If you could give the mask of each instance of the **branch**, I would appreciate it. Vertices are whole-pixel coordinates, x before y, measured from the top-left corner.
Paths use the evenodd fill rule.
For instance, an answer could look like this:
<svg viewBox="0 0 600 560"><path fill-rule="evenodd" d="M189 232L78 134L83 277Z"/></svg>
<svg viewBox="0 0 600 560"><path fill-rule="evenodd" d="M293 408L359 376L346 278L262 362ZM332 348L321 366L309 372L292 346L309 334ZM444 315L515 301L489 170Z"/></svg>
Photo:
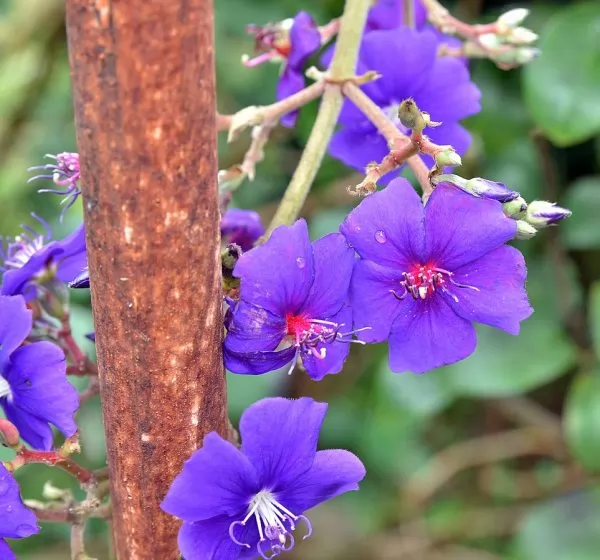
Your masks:
<svg viewBox="0 0 600 560"><path fill-rule="evenodd" d="M433 459L416 473L407 483L402 491L403 496L416 506L423 504L429 500L439 489L458 473L466 469L525 455L548 455L559 458L564 456L564 447L560 434L550 431L531 427L495 434L483 436L452 445L436 455Z"/></svg>
<svg viewBox="0 0 600 560"><path fill-rule="evenodd" d="M408 157L398 163L398 166L406 160L408 165L414 174L422 189L425 197L429 196L433 189L429 176L429 171L427 167L420 157L416 155L419 150L419 146L410 147L412 143L410 138L403 134L387 116L361 89L351 82L347 82L342 88L344 95L353 102L374 125L386 139L392 151L397 150L402 150Z"/></svg>
<svg viewBox="0 0 600 560"><path fill-rule="evenodd" d="M160 510L160 504L177 474L208 431L228 435L226 389L221 350L223 329L221 282L216 143L217 137L214 73L213 8L212 0L154 0L150 2L91 2L87 0L67 0L67 24L78 142L80 155L88 255L97 347L100 389L110 474L114 543L117 560L179 559L177 538L180 522Z"/></svg>
<svg viewBox="0 0 600 560"><path fill-rule="evenodd" d="M325 89L315 124L297 168L268 229L267 236L279 225L293 223L302 208L333 134L344 99L338 85L328 84ZM362 35L368 11L371 6L371 0L347 0L342 17L334 55L328 77L334 80L348 78L354 74Z"/></svg>

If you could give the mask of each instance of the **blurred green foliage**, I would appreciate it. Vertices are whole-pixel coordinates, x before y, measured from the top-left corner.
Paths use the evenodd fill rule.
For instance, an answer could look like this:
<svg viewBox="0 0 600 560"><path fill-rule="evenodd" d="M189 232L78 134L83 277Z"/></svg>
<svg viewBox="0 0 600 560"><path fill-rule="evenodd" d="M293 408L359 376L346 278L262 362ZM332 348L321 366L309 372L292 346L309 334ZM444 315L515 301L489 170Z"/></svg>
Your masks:
<svg viewBox="0 0 600 560"><path fill-rule="evenodd" d="M298 547L292 557L317 559L596 560L600 554L600 489L597 476L600 464L600 212L600 2L521 2L533 11L527 24L540 34L541 57L522 71L502 72L486 61L471 62L472 75L483 94L483 112L467 121L475 141L462 170L465 176L481 176L504 182L527 198L552 199L573 210L573 217L558 228L542 232L532 241L519 243L529 265L528 289L536 311L517 338L485 327L479 328L479 350L464 362L420 376L391 374L384 345L354 349L344 373L317 384L298 373L291 377L278 373L258 377L228 376L230 408L234 422L249 404L268 394L311 395L331 403L322 438L323 446L352 448L365 462L369 471L360 493L348 494L314 512L315 536ZM81 218L80 208L71 209L64 224L58 224L59 199L36 193L37 185L28 185L26 167L43 163L43 154L75 150L62 0L0 0L0 198L2 235L14 235L33 210L51 221L58 235L70 231ZM271 65L249 70L239 66L240 55L253 49L244 25L284 19L305 8L322 24L340 13L342 0L222 0L216 3L217 76L219 111L229 114L247 105L272 102L278 71ZM275 129L254 183L244 184L235 195L235 205L257 208L268 221L294 169L313 122L317 103L304 108L296 130ZM328 158L320 171L304 212L314 238L335 230L354 202L344 190L359 177ZM67 559L68 527L46 524L41 535L14 544L20 559ZM82 463L95 468L106 462L99 404L92 400L78 415L83 435ZM45 480L64 487L70 479L51 469L32 465L17 473L26 498L39 498ZM488 22L514 4L506 2L462 0L455 5L457 16ZM82 344L92 354L93 346L80 337L92 329L88 296L74 294L74 322ZM228 147L220 137L221 168L240 162L249 142L246 136ZM106 529L101 522L90 526L89 554L108 559Z"/></svg>

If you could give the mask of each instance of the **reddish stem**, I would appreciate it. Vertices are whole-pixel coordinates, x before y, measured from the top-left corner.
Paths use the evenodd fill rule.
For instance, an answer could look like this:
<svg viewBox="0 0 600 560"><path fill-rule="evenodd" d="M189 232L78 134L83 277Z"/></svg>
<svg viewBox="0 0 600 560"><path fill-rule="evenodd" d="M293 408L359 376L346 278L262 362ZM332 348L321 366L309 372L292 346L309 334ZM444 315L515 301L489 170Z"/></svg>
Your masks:
<svg viewBox="0 0 600 560"><path fill-rule="evenodd" d="M39 463L60 468L73 476L79 481L82 486L92 484L95 480L93 472L80 466L71 459L62 455L56 451L46 451L30 450L23 447L18 451L15 459L10 462L13 471L27 464L34 463Z"/></svg>

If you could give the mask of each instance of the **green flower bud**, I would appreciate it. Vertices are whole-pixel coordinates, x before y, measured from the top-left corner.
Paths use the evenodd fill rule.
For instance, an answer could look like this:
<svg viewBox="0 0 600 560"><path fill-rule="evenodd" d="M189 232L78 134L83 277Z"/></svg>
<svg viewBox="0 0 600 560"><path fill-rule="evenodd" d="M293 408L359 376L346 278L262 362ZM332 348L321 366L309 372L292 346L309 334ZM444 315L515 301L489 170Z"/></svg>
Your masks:
<svg viewBox="0 0 600 560"><path fill-rule="evenodd" d="M537 229L524 220L517 220L517 230L516 239L525 240L533 238L537 234Z"/></svg>
<svg viewBox="0 0 600 560"><path fill-rule="evenodd" d="M398 117L402 125L409 129L413 130L419 133L426 127L426 122L421 113L417 105L413 99L410 98L403 101L400 105L398 111Z"/></svg>
<svg viewBox="0 0 600 560"><path fill-rule="evenodd" d="M436 153L435 158L436 165L439 167L449 166L453 166L453 167L462 165L462 161L460 156L450 145L449 147Z"/></svg>
<svg viewBox="0 0 600 560"><path fill-rule="evenodd" d="M515 219L520 219L525 217L527 208L526 200L519 196L513 200L507 202L503 204L503 211L506 216Z"/></svg>

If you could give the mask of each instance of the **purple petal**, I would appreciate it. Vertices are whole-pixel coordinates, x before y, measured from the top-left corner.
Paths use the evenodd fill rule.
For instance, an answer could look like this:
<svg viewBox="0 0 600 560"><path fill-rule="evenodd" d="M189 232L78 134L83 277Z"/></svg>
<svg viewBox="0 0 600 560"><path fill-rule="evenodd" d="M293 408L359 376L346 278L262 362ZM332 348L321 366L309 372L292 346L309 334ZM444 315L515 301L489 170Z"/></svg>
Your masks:
<svg viewBox="0 0 600 560"><path fill-rule="evenodd" d="M78 430L73 417L79 405L79 398L76 390L67 379L64 353L58 346L46 341L32 343L20 348L13 353L4 373L12 391L12 404L23 411L55 425L67 438L71 436Z"/></svg>
<svg viewBox="0 0 600 560"><path fill-rule="evenodd" d="M398 178L390 183L388 187L365 198L356 209L352 211L340 227L341 232L345 235L348 241L363 258L377 262L381 265L403 270L407 270L420 260L423 254L424 245L423 207L418 196L408 181L402 178Z"/></svg>
<svg viewBox="0 0 600 560"><path fill-rule="evenodd" d="M290 400L282 398L266 398L254 404L245 411L240 422L240 430L242 442L242 451L258 471L262 488L270 488L275 491L280 488L285 488L287 484L308 470L312 464L315 456L320 429L327 410L327 404L316 402L309 398Z"/></svg>
<svg viewBox="0 0 600 560"><path fill-rule="evenodd" d="M317 452L311 468L299 477L287 488L278 494L278 498L285 507L297 515L325 501L333 498L345 492L359 490L358 484L364 477L366 473L364 465L353 453L345 450L326 450Z"/></svg>
<svg viewBox="0 0 600 560"><path fill-rule="evenodd" d="M307 59L319 49L321 45L321 39L319 30L311 15L301 10L294 18L290 33L291 50L288 59L288 65L299 70Z"/></svg>
<svg viewBox="0 0 600 560"><path fill-rule="evenodd" d="M259 214L254 211L234 208L230 208L225 213L221 220L220 227L221 235L230 243L234 243L240 246L243 251L247 251L251 249L256 241L264 234L264 228Z"/></svg>
<svg viewBox="0 0 600 560"><path fill-rule="evenodd" d="M302 363L307 373L313 380L318 381L328 374L335 374L340 372L348 355L350 342L335 341L330 343L325 343L319 344L316 348L317 352L325 351L325 357L322 359L316 358L312 353L306 352L302 352ZM339 313L327 319L339 324L345 325L340 329L340 333L346 333L352 331L352 310L348 307L343 307ZM351 337L349 336L344 338L348 341Z"/></svg>
<svg viewBox="0 0 600 560"><path fill-rule="evenodd" d="M299 219L292 227L281 226L276 229L266 243L242 255L238 261L234 270L234 275L241 279L241 299L264 308L274 314L285 317L286 313L297 313L308 294L314 278L314 259L306 222Z"/></svg>
<svg viewBox="0 0 600 560"><path fill-rule="evenodd" d="M465 153L471 144L472 138L470 134L464 127L457 123L449 122L428 131L429 138L435 143L441 145L450 145L461 155ZM432 157L426 155L422 157L428 166L432 165L434 161Z"/></svg>
<svg viewBox="0 0 600 560"><path fill-rule="evenodd" d="M336 132L332 138L328 150L330 155L362 173L364 172L367 165L371 163L380 163L383 158L388 154L388 149L386 140L374 128L370 128L367 133L361 129L348 127ZM385 177L393 177L392 172Z"/></svg>
<svg viewBox="0 0 600 560"><path fill-rule="evenodd" d="M40 273L44 270L48 262L53 259L63 251L57 242L51 242L35 253L21 268L8 270L3 274L2 283L1 294L6 295L12 295L23 294L27 301L34 299L36 294L35 289L27 289L29 283Z"/></svg>
<svg viewBox="0 0 600 560"><path fill-rule="evenodd" d="M205 560L209 559L220 560L249 560L258 557L256 548L259 538L256 524L253 519L244 527L238 525L235 530L235 537L241 542L250 544L250 548L242 547L231 540L229 533L229 526L237 519L227 516L220 516L195 523L185 522L179 532L178 541L180 551L186 560ZM238 519L243 519L246 510L239 512Z"/></svg>
<svg viewBox="0 0 600 560"><path fill-rule="evenodd" d="M527 272L523 256L516 248L505 246L496 249L480 258L456 270L452 279L457 283L476 287L480 291L448 285L450 292L458 298L458 302L447 296L446 300L456 313L465 319L493 326L514 335L519 333L520 323L532 314L533 310L529 304L525 287Z"/></svg>
<svg viewBox="0 0 600 560"><path fill-rule="evenodd" d="M503 214L501 204L493 200L476 198L448 184L444 184L435 189L425 208L426 248L428 259L438 267L452 272L470 262L477 260L487 253L499 247L514 237L516 233L516 222Z"/></svg>
<svg viewBox="0 0 600 560"><path fill-rule="evenodd" d="M415 300L409 296L405 298L399 314L393 324L389 339L389 364L392 371L400 373L407 371L422 373L438 367L456 362L469 356L476 348L476 333L471 323L457 315L440 296L435 295L424 300Z"/></svg>
<svg viewBox="0 0 600 560"><path fill-rule="evenodd" d="M378 0L368 13L366 30L388 29L392 29L400 27L404 23L403 4L401 0ZM426 10L420 0L414 0L415 20L417 28L421 27L426 21Z"/></svg>
<svg viewBox="0 0 600 560"><path fill-rule="evenodd" d="M418 31L403 27L398 29L375 31L366 34L363 39L359 56L362 63L372 70L376 71L383 76L371 86L379 89L390 105L401 102L406 98L420 91L426 83L437 60L438 39L430 30Z"/></svg>
<svg viewBox="0 0 600 560"><path fill-rule="evenodd" d="M233 373L254 375L267 373L278 369L292 362L298 350L293 346L279 351L264 351L240 353L234 352L230 350L225 345L224 352L224 362L225 368Z"/></svg>
<svg viewBox="0 0 600 560"><path fill-rule="evenodd" d="M22 439L35 449L48 451L52 449L54 436L52 430L47 422L28 412L23 410L5 398L0 401L8 420L14 424L18 429Z"/></svg>
<svg viewBox="0 0 600 560"><path fill-rule="evenodd" d="M401 297L403 290L400 283L403 279L402 272L396 268L383 267L372 261L361 260L356 263L353 274L351 286L351 301L354 314L354 329L361 329L367 327L370 329L356 333L359 339L366 342L380 342L387 339L394 319L400 311L400 306L404 304L392 294L392 289Z"/></svg>
<svg viewBox="0 0 600 560"><path fill-rule="evenodd" d="M10 548L6 541L1 538L0 539L0 558L2 558L2 560L17 560L16 556L15 555Z"/></svg>
<svg viewBox="0 0 600 560"><path fill-rule="evenodd" d="M282 100L298 92L304 88L305 83L304 74L292 67L288 64L281 75L278 83L276 96L277 100ZM297 109L286 114L280 118L280 122L284 127L292 128L295 124L299 112Z"/></svg>
<svg viewBox="0 0 600 560"><path fill-rule="evenodd" d="M241 300L233 307L228 323L228 333L225 340L225 344L228 349L238 353L275 350L286 335L286 323L285 319L253 304Z"/></svg>
<svg viewBox="0 0 600 560"><path fill-rule="evenodd" d="M163 510L170 514L189 522L201 521L220 515L234 515L248 506L254 494L259 491L257 473L246 457L234 445L220 437L216 432L211 432L205 437L201 448L194 453L184 464L182 472L175 478L161 506Z"/></svg>
<svg viewBox="0 0 600 560"><path fill-rule="evenodd" d="M20 494L19 486L11 473L0 462L0 517L2 521L0 525L0 537L16 538L23 538L39 532L36 515L23 504ZM0 555L3 560L5 556Z"/></svg>
<svg viewBox="0 0 600 560"><path fill-rule="evenodd" d="M26 339L30 332L32 327L32 316L31 312L27 307L24 298L20 295L14 296L0 296L0 368L13 351L19 347L22 342Z"/></svg>
<svg viewBox="0 0 600 560"><path fill-rule="evenodd" d="M313 284L302 310L309 318L322 319L328 318L339 311L347 299L351 275L355 261L354 250L350 248L344 236L338 233L331 233L313 243L314 265L315 274Z"/></svg>
<svg viewBox="0 0 600 560"><path fill-rule="evenodd" d="M62 253L57 256L58 265L57 276L62 282L68 282L72 280L87 267L87 260L85 234L83 223L75 231L65 238L57 243L62 249Z"/></svg>
<svg viewBox="0 0 600 560"><path fill-rule="evenodd" d="M439 57L428 76L428 82L415 96L420 109L430 113L434 121L455 122L477 113L481 110L480 101L481 93L475 84L470 81L469 70L461 60L444 57ZM435 129L431 128L426 131L429 136Z"/></svg>

